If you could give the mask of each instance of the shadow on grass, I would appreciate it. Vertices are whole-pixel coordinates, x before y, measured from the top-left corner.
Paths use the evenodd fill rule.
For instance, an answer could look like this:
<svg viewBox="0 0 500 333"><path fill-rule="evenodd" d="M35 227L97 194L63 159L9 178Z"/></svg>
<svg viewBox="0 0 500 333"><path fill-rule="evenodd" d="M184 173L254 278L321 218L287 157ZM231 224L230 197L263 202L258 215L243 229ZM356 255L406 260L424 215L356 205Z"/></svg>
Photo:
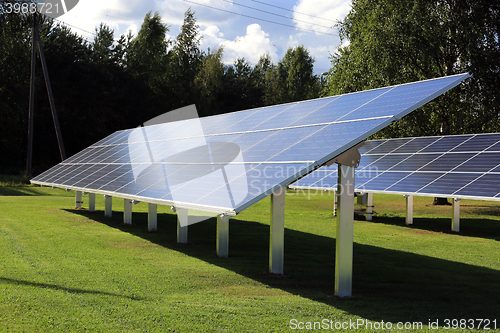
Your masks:
<svg viewBox="0 0 500 333"><path fill-rule="evenodd" d="M0 277L0 283L9 284L30 286L34 287L65 291L70 293L83 294L93 294L126 298L134 300L144 300L136 297L131 297L118 294L93 290L89 290L77 288L71 288L59 286L54 284L40 283L22 280L17 279L13 279Z"/></svg>
<svg viewBox="0 0 500 333"><path fill-rule="evenodd" d="M35 187L25 186L4 186L6 187L0 186L0 196L48 196L49 194L43 192L38 190L39 189Z"/></svg>
<svg viewBox="0 0 500 333"><path fill-rule="evenodd" d="M216 220L212 219L189 227L189 244L176 244L176 215L162 214L158 216L158 233L147 233L147 213L134 213L134 225L122 224L122 213L116 213L112 219L104 219L102 211L94 213L84 211L68 210L125 232L133 234L170 249L177 251L293 294L326 304L372 321L399 322L416 321L427 325L429 319L436 320L452 319L487 318L492 320L497 317L500 304L500 271L471 265L368 245L354 244L353 298L339 299L333 296L334 281L335 239L289 229L285 229L285 276L268 275L269 226L255 222L234 219L230 221L230 233L229 258L218 258L215 254L216 234Z"/></svg>
<svg viewBox="0 0 500 333"><path fill-rule="evenodd" d="M458 235L496 240L500 242L500 221L494 219L480 218L482 219L460 218L460 232L455 232L451 230L451 218L413 218L413 224L407 226L404 217L374 216L372 222L399 226L414 230L418 232L417 230ZM361 220L365 220L364 216L357 216L356 219Z"/></svg>

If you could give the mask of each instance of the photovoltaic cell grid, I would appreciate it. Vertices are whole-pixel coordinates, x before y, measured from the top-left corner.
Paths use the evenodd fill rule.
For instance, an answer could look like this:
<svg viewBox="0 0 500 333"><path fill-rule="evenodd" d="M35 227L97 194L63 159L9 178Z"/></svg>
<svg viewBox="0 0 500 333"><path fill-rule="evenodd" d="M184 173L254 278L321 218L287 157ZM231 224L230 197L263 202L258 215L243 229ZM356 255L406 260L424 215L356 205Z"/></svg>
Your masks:
<svg viewBox="0 0 500 333"><path fill-rule="evenodd" d="M236 214L283 186L291 184L357 144L379 130L457 85L470 75L463 74L325 98L249 110L202 118L186 120L120 131L114 133L34 178L31 183L110 195L130 199L216 213Z"/></svg>
<svg viewBox="0 0 500 333"><path fill-rule="evenodd" d="M448 136L394 139L367 141L364 147L359 150L362 155L360 165L356 171L355 186L357 191L409 194L490 200L500 200L500 133ZM297 188L335 189L337 185L337 169L333 166L319 169L291 185Z"/></svg>

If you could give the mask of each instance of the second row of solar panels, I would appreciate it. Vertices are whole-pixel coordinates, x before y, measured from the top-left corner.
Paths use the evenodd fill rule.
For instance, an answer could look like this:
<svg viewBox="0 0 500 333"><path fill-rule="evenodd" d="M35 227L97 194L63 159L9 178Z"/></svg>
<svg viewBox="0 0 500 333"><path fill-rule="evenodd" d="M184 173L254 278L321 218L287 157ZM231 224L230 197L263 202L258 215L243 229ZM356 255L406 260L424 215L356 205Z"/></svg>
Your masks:
<svg viewBox="0 0 500 333"><path fill-rule="evenodd" d="M441 196L485 198L500 199L500 133L487 134L447 136L396 139L367 141L364 147L359 150L362 155L360 166L356 171L355 186L358 191L364 191L417 194L433 196ZM296 182L293 187L325 189L335 189L337 185L337 171L335 165L328 168L323 168Z"/></svg>

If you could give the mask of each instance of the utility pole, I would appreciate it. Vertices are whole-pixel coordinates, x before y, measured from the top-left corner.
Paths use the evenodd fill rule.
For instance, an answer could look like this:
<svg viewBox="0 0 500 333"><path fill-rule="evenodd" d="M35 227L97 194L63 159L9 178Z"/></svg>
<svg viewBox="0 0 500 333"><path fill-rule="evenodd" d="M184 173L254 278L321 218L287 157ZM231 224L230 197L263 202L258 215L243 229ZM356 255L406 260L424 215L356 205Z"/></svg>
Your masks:
<svg viewBox="0 0 500 333"><path fill-rule="evenodd" d="M30 90L29 113L28 143L28 151L26 172L29 179L32 175L32 166L33 144L33 136L34 108L35 86L35 80L36 58L35 39L36 13L33 16L32 41L31 69Z"/></svg>
<svg viewBox="0 0 500 333"><path fill-rule="evenodd" d="M66 155L58 118L53 95L47 66L36 19L36 11L33 15L32 44L31 75L30 91L29 116L28 143L27 172L28 178L31 177L32 169L33 135L34 105L35 83L36 54L35 41L38 46L46 86L57 138L62 161L66 159Z"/></svg>

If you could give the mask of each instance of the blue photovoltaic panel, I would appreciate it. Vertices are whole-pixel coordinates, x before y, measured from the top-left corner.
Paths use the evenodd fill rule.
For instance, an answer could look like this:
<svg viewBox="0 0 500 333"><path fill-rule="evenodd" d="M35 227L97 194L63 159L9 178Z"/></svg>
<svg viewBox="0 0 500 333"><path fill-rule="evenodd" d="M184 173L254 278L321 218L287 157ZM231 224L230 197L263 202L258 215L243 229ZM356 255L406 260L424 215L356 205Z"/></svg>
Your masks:
<svg viewBox="0 0 500 333"><path fill-rule="evenodd" d="M381 154L385 154L393 152L394 150L398 148L403 144L411 140L407 138L402 138L404 139L399 139L402 141L392 141L388 140L383 142L375 148L368 152L372 155Z"/></svg>
<svg viewBox="0 0 500 333"><path fill-rule="evenodd" d="M437 173L429 172L423 173L413 172L406 177L397 182L394 183L386 187L385 191L392 192L416 193L423 187L428 184L443 176L443 173Z"/></svg>
<svg viewBox="0 0 500 333"><path fill-rule="evenodd" d="M420 151L436 140L434 137L423 137L418 140L409 140L401 141L401 144L394 150L390 152L394 153L408 153L412 154L416 152Z"/></svg>
<svg viewBox="0 0 500 333"><path fill-rule="evenodd" d="M412 172L418 170L423 167L427 165L441 156L441 154L411 154L409 157L405 154L406 159L397 164L392 166L391 171L407 171Z"/></svg>
<svg viewBox="0 0 500 333"><path fill-rule="evenodd" d="M449 152L451 153L444 154L432 161L418 169L420 171L428 171L430 172L435 171L446 172L450 171L463 163L471 158L476 154L472 153L453 153Z"/></svg>
<svg viewBox="0 0 500 333"><path fill-rule="evenodd" d="M498 198L500 194L500 177L496 174L484 174L476 179L475 181L461 189L455 192L456 195L465 196L476 196L479 194L484 197L494 197Z"/></svg>
<svg viewBox="0 0 500 333"><path fill-rule="evenodd" d="M404 154L392 155L388 154L378 159L372 164L368 167L372 169L375 167L379 172L386 171L390 170L391 169L396 165L409 158L409 154Z"/></svg>
<svg viewBox="0 0 500 333"><path fill-rule="evenodd" d="M388 186L386 184L393 184L398 182L406 177L411 173L399 172L395 172L387 171L389 172L384 172L379 175L375 177L367 178L362 178L356 181L356 188L361 189L367 188L372 189L375 191L385 191Z"/></svg>
<svg viewBox="0 0 500 333"><path fill-rule="evenodd" d="M280 188L296 181L315 180L308 174L354 146L379 130L457 85L469 75L462 74L441 78L348 94L255 109L202 118L197 118L125 130L114 133L34 178L31 183L116 196L135 200L219 213L236 214ZM366 158L366 177L359 179L364 183L383 185L385 179L395 179L392 173L379 178L369 170L380 159L384 170L390 170L391 164L404 163L407 156L383 156L399 147L392 142L378 142L361 148L373 158ZM336 177L336 170L331 169L316 181L322 186ZM399 178L404 177L404 173L395 173Z"/></svg>
<svg viewBox="0 0 500 333"><path fill-rule="evenodd" d="M479 172L484 173L492 171L499 165L500 157L500 152L495 152L493 153L483 153L473 157L465 162L458 166L454 171L459 172L466 172L475 173Z"/></svg>
<svg viewBox="0 0 500 333"><path fill-rule="evenodd" d="M500 133L487 134L446 136L396 139L367 141L360 151L362 155L360 165L356 171L355 186L357 191L379 192L479 199L500 200ZM328 189L336 189L338 178L326 176L337 167L322 168L293 184L292 187L303 188Z"/></svg>
<svg viewBox="0 0 500 333"><path fill-rule="evenodd" d="M469 173L447 173L422 188L417 192L431 194L433 197L435 193L454 193L468 184L479 177L481 174Z"/></svg>

